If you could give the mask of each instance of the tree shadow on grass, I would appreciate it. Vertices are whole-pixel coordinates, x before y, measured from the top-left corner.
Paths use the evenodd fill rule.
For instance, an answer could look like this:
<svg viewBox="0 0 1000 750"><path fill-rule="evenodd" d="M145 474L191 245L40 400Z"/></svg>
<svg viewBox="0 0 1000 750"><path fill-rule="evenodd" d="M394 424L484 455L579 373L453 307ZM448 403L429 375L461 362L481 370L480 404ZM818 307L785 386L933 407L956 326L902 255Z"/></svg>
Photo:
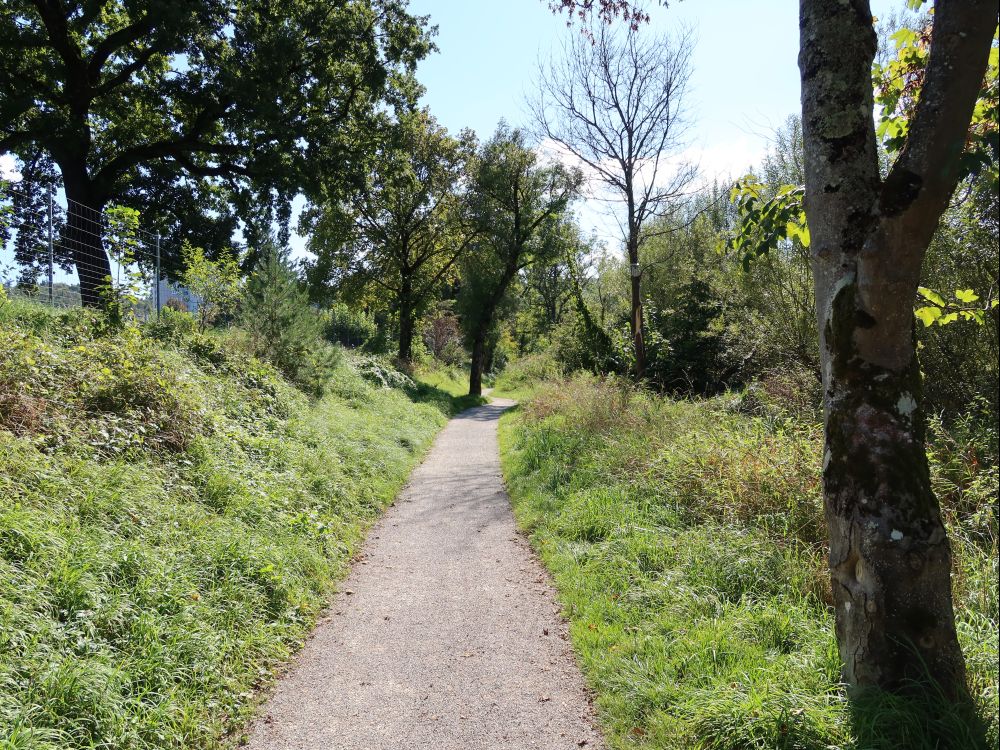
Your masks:
<svg viewBox="0 0 1000 750"><path fill-rule="evenodd" d="M413 403L432 405L446 416L451 417L471 407L488 404L486 397L469 395L455 396L440 388L418 380L414 386L406 388L406 394Z"/></svg>
<svg viewBox="0 0 1000 750"><path fill-rule="evenodd" d="M850 716L858 750L983 750L997 747L997 727L989 727L987 709L967 694L956 701L948 701L936 687L914 682L909 688L893 693L872 689L852 691L849 703Z"/></svg>

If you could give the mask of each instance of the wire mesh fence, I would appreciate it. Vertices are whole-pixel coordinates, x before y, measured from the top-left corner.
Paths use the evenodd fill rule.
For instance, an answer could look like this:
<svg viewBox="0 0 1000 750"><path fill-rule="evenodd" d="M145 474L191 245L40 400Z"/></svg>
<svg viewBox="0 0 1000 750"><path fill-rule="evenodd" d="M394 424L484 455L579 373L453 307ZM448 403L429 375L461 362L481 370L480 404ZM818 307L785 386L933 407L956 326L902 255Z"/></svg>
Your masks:
<svg viewBox="0 0 1000 750"><path fill-rule="evenodd" d="M144 320L160 311L161 298L161 242L157 235L143 228L139 214L133 210L114 207L99 209L64 197L58 199L51 186L39 197L40 190L18 195L16 183L0 193L0 280L9 298L25 298L57 307L72 307L84 304L114 304Z"/></svg>

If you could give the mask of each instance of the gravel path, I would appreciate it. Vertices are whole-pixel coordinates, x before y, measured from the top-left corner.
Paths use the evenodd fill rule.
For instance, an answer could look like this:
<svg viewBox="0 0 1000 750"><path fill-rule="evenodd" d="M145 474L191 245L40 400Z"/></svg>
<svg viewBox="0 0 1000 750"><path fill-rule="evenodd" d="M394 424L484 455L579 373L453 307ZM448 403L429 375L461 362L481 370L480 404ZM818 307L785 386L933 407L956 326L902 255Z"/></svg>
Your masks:
<svg viewBox="0 0 1000 750"><path fill-rule="evenodd" d="M548 576L517 531L500 474L496 433L498 417L513 402L496 399L492 404L467 410L449 423L392 508L372 530L361 557L327 613L251 729L249 747L256 750L495 750L603 748L560 617Z"/></svg>

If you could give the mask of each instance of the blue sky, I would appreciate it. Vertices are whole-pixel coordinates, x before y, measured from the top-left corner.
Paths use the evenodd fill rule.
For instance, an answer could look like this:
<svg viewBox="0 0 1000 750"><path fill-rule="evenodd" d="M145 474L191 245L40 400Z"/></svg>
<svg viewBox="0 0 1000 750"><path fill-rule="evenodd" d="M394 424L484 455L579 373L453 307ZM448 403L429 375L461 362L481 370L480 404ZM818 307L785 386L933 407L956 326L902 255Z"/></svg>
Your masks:
<svg viewBox="0 0 1000 750"><path fill-rule="evenodd" d="M799 109L798 34L798 3L791 0L671 0L668 8L650 4L652 32L686 26L694 29L696 41L688 102L691 127L689 156L699 163L706 178L742 175L760 160L775 129ZM530 120L524 101L534 91L539 57L547 58L567 35L580 33L578 28L567 28L567 16L551 14L547 0L411 0L410 9L414 14L430 16L430 23L439 27L436 42L440 50L419 65L418 77L427 90L423 100L440 122L454 132L471 126L482 139L490 135L502 117L513 125L528 125ZM585 229L596 228L614 250L616 232L592 205L578 211ZM903 0L881 0L872 3L875 16L904 5Z"/></svg>
<svg viewBox="0 0 1000 750"><path fill-rule="evenodd" d="M797 2L773 0L765 4L770 10L761 14L762 3L750 3L745 0L674 0L669 8L653 7L651 31L691 26L697 38L688 106L693 123L692 148L710 150L712 166L731 163L739 171L757 160L769 134L798 108L799 85L796 61L798 43ZM421 64L417 75L427 89L424 101L438 119L452 131L469 125L483 138L490 134L502 116L515 125L528 123L524 99L534 91L538 60L556 48L561 40L580 31L566 26L566 15L554 16L545 0L506 0L502 4L477 0L462 3L454 0L411 0L411 12L428 16L440 29L436 40L440 51Z"/></svg>

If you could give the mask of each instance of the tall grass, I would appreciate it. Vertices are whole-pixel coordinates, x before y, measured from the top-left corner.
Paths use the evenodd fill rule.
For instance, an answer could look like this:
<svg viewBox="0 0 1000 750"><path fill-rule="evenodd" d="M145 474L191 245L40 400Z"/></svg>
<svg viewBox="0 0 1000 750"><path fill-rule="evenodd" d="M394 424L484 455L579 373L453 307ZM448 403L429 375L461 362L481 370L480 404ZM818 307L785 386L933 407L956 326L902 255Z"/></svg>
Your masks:
<svg viewBox="0 0 1000 750"><path fill-rule="evenodd" d="M807 419L772 409L749 415L745 401L733 395L707 401L674 401L635 390L627 384L581 377L541 386L528 404L503 419L501 430L502 459L517 517L555 577L578 652L614 748L809 749L974 748L968 717L943 705L917 706L886 697L863 707L846 701L834 637L819 483L821 431ZM969 664L970 681L989 727L989 744L997 743L997 473L995 464L969 460L971 446L961 438L944 439L939 429L933 454L935 483L946 512L956 557L955 588L960 634Z"/></svg>
<svg viewBox="0 0 1000 750"><path fill-rule="evenodd" d="M201 336L156 329L107 330L85 311L57 313L17 302L0 308L0 749L220 748L251 714L276 665L299 646L370 524L395 494L455 405L449 395L431 387L385 388L370 383L348 355L331 375L322 399L308 398L267 365L246 356L237 333Z"/></svg>

